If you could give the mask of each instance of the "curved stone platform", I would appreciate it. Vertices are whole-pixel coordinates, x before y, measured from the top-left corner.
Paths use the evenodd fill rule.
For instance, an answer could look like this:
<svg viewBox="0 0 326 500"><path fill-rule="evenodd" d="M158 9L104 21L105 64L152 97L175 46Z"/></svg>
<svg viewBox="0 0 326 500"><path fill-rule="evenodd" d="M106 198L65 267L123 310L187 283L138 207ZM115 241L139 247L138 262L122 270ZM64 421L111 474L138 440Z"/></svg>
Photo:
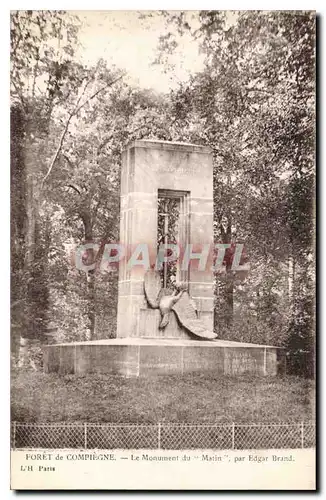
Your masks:
<svg viewBox="0 0 326 500"><path fill-rule="evenodd" d="M52 345L44 346L44 371L48 373L54 372L62 374L78 374L95 373L116 374L133 377L163 374L180 374L192 372L212 372L227 375L237 375L248 373L264 376L274 376L285 369L285 350L273 346L269 346L220 340L204 341L187 339L151 338L117 338L103 340Z"/></svg>

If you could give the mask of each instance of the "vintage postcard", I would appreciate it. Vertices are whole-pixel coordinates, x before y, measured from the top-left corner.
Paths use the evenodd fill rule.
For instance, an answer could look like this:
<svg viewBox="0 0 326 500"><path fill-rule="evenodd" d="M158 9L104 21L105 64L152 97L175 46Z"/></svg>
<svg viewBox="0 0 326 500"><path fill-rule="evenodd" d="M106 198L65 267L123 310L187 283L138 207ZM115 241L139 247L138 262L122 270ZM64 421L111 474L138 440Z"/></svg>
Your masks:
<svg viewBox="0 0 326 500"><path fill-rule="evenodd" d="M315 97L316 13L312 11L84 11L19 10L11 12L11 484L12 490L315 490Z"/></svg>

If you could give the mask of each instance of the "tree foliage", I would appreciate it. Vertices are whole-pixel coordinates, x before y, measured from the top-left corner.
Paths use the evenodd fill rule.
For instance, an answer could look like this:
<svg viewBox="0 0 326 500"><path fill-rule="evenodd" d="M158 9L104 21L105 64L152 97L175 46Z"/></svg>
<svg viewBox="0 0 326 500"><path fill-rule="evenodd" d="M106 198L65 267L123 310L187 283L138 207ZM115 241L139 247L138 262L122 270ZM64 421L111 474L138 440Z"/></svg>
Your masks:
<svg viewBox="0 0 326 500"><path fill-rule="evenodd" d="M178 36L187 33L199 42L205 58L204 69L172 93L174 121L174 138L210 145L214 153L214 218L216 242L244 242L251 265L251 271L245 282L240 282L229 268L223 277L217 276L218 295L215 318L217 327L237 339L287 345L291 354L303 359L309 354L308 373L313 371L313 344L310 332L312 327L297 329L298 319L302 317L304 304L313 302L312 270L313 232L315 105L315 15L310 12L273 12L251 11L233 12L201 11L195 22L185 13L165 13L170 29L160 40L159 50L168 62L167 54L175 49Z"/></svg>

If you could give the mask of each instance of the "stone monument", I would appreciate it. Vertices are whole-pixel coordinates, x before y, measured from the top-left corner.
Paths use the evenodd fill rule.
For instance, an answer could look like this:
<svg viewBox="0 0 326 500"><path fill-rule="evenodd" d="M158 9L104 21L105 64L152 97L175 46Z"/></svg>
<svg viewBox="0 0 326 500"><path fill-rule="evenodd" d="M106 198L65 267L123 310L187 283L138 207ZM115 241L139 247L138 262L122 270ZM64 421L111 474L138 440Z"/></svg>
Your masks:
<svg viewBox="0 0 326 500"><path fill-rule="evenodd" d="M130 376L212 371L216 373L235 375L249 372L259 375L276 375L280 367L284 365L284 351L278 347L235 342L218 339L218 332L213 332L214 286L212 263L208 255L206 264L201 270L199 264L204 246L213 246L213 175L212 156L209 148L191 144L146 140L138 140L128 145L122 156L120 242L125 251L119 263L119 283L117 329L117 338L44 346L44 369L48 372L71 373L89 373L96 372L118 374ZM171 260L162 250L179 248L178 259Z"/></svg>

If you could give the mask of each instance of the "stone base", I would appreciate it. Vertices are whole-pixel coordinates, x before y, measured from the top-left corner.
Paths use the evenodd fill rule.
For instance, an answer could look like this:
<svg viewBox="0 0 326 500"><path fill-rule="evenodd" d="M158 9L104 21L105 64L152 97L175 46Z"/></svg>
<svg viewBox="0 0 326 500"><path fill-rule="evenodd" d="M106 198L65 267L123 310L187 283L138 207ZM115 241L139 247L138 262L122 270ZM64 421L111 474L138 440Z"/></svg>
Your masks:
<svg viewBox="0 0 326 500"><path fill-rule="evenodd" d="M206 341L182 339L134 338L118 338L112 339L64 344L50 345L44 347L44 371L48 373L73 374L99 373L123 375L129 377L156 375L180 374L194 372L209 372L224 375L240 375L246 373L263 376L274 376L285 369L285 355L284 350L276 347L220 340Z"/></svg>

